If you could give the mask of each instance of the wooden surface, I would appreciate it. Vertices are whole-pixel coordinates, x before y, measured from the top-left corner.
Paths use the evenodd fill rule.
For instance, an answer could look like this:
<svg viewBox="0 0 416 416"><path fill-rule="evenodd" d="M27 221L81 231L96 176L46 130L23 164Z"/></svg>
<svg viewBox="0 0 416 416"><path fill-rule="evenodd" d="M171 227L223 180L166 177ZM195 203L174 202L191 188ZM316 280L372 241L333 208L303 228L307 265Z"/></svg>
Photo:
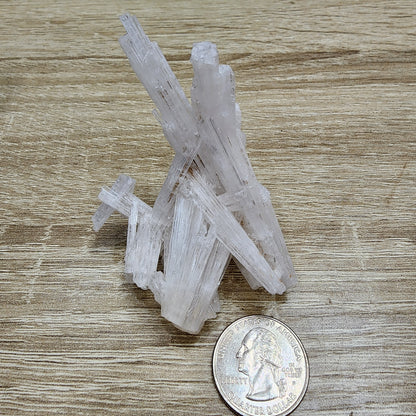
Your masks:
<svg viewBox="0 0 416 416"><path fill-rule="evenodd" d="M216 392L211 373L211 355L216 339L227 324L246 314L268 314L283 320L300 336L308 353L311 367L310 388L294 416L416 415L415 217L416 141L416 6L414 1L191 1L94 1L0 1L0 134L1 140L0 271L0 415L232 415ZM160 310L152 295L123 281L123 263L127 222L115 214L98 234L92 231L90 218L98 205L99 187L111 184L121 172L137 179L137 195L152 205L170 164L172 153L151 113L153 106L116 41L124 32L117 16L126 11L136 14L149 36L159 44L188 95L192 74L189 58L193 42L207 40L217 43L221 61L234 69L249 154L259 180L269 189L299 278L299 285L284 296L271 296L262 290L251 292L235 265L230 266L220 290L222 310L196 337L181 333L160 317Z"/></svg>

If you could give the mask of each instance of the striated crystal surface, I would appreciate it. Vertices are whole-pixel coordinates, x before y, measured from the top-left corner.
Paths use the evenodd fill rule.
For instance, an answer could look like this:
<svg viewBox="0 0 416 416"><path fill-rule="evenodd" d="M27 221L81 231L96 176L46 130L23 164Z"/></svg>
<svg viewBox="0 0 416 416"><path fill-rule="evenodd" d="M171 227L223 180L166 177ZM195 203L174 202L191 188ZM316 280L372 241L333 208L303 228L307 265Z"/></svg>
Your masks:
<svg viewBox="0 0 416 416"><path fill-rule="evenodd" d="M206 221L202 212L194 201L179 194L177 194L168 251L164 260L165 282L161 294L161 310L162 316L171 321L179 328L192 333L198 333L205 321L212 311L211 304L216 297L218 287L222 278L230 256L228 251L217 238L215 227ZM183 242L189 242L185 247Z"/></svg>
<svg viewBox="0 0 416 416"><path fill-rule="evenodd" d="M156 106L153 113L161 125L165 136L175 152L167 177L152 208L133 194L135 180L122 174L111 188L103 187L98 197L103 202L93 217L93 228L97 232L115 210L128 218L127 243L125 258L125 271L127 279L143 289L150 289L161 306L161 314L181 330L191 333L198 333L207 319L213 318L221 309L217 290L232 255L252 289L262 287L272 294L280 294L296 284L296 276L278 223L274 213L269 193L256 179L245 149L246 138L241 129L241 111L235 100L234 74L228 65L220 65L216 46L208 41L194 44L191 57L194 74L190 103L156 42L150 41L134 16L126 14L120 17L127 33L120 38L120 43L128 58L133 69ZM158 270L159 257L163 257L163 271Z"/></svg>

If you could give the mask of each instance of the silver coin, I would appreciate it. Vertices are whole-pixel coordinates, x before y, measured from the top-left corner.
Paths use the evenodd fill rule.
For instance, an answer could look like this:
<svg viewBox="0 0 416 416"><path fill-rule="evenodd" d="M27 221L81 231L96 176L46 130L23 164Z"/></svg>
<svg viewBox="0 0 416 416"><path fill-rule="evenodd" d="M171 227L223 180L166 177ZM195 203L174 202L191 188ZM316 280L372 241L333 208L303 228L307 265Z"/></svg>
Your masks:
<svg viewBox="0 0 416 416"><path fill-rule="evenodd" d="M285 416L292 412L300 403L306 391L309 378L309 366L307 357L304 347L294 332L283 323L274 318L260 315L254 315L241 318L229 325L220 336L216 344L213 355L213 374L218 391L229 406L239 414L243 416L271 415L276 416Z"/></svg>

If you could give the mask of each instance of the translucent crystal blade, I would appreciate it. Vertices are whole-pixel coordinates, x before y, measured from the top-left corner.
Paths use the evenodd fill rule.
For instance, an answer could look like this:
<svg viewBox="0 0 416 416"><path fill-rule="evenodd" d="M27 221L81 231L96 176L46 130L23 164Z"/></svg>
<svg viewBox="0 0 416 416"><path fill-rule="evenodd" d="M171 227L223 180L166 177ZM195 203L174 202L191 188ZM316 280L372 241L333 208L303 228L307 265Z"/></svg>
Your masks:
<svg viewBox="0 0 416 416"><path fill-rule="evenodd" d="M169 224L174 200L173 191L180 178L186 171L194 159L199 145L199 138L190 104L157 44L149 41L135 17L125 14L121 19L125 27L127 34L120 38L120 43L137 75L148 92L158 109L157 116L162 126L167 139L175 150L176 154L161 190L154 204L151 215L144 217L140 222L136 234L135 244L133 251L136 258L141 258L140 269L135 272L133 278L138 286L144 288L148 287L149 282L156 270L162 244L162 238L165 228Z"/></svg>
<svg viewBox="0 0 416 416"><path fill-rule="evenodd" d="M210 224L214 224L218 239L224 244L233 256L237 259L259 284L272 294L283 293L286 289L285 285L281 282L280 277L271 268L247 234L235 218L218 199L211 189L209 185L198 172L194 171L192 175L188 175L179 189L186 197L192 198L202 211L206 219Z"/></svg>
<svg viewBox="0 0 416 416"><path fill-rule="evenodd" d="M270 196L257 181L244 148L244 139L239 127L239 111L235 104L234 79L231 68L224 65L218 65L215 45L205 42L194 45L191 57L195 75L191 94L193 107L199 121L198 126L202 142L201 149L199 155L205 166L209 166L214 170L225 190L232 194L245 193L246 198L241 200L240 211L243 217L243 223L246 230L268 262L273 270L281 276L286 286L291 287L296 283L296 275L271 203Z"/></svg>
<svg viewBox="0 0 416 416"><path fill-rule="evenodd" d="M130 215L133 203L135 202L139 217L146 213L150 213L152 209L151 207L131 193L124 193L120 194L112 188L107 187L103 187L98 197L103 203L111 207L112 209L117 211L125 217L129 217Z"/></svg>
<svg viewBox="0 0 416 416"><path fill-rule="evenodd" d="M103 202L92 217L93 227L94 231L98 231L102 227L105 222L111 215L114 212L115 208ZM133 191L135 185L135 181L127 175L120 175L112 187L112 191L116 194L118 198L122 198L125 194Z"/></svg>
<svg viewBox="0 0 416 416"><path fill-rule="evenodd" d="M177 79L156 43L149 40L135 17L126 13L120 18L128 34L120 38L120 43L128 58L133 69L158 109L158 117L164 130L167 139L175 151L179 153L186 153L185 148L193 148L195 144L195 138L198 134L191 106Z"/></svg>
<svg viewBox="0 0 416 416"><path fill-rule="evenodd" d="M216 300L216 293L229 259L229 253L216 238L216 231L205 222L202 212L195 203L179 194L176 200L174 216L169 243L168 255L165 259L165 280L161 300L161 311L162 315L180 329L192 333L198 333L206 319L212 316L215 306L211 306Z"/></svg>

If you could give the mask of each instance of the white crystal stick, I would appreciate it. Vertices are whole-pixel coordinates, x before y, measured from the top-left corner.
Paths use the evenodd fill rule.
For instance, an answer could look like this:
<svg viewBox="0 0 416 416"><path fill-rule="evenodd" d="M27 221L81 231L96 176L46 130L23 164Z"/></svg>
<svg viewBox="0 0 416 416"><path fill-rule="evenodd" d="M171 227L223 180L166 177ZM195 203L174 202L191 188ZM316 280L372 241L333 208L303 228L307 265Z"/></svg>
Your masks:
<svg viewBox="0 0 416 416"><path fill-rule="evenodd" d="M193 199L200 208L209 224L215 224L215 230L218 238L227 248L230 252L243 266L253 277L256 281L268 291L273 294L282 294L286 288L275 271L270 266L261 254L256 246L241 226L234 217L228 210L218 199L208 184L195 169L192 174L187 175L178 191L186 196Z"/></svg>
<svg viewBox="0 0 416 416"><path fill-rule="evenodd" d="M208 42L203 42L195 45L192 51L191 60L194 70L194 79L191 96L194 110L198 116L198 126L203 143L200 149L199 154L205 166L215 172L225 190L231 193L240 193L244 187L247 197L240 205L240 210L246 230L252 239L257 242L258 247L270 265L281 277L287 287L293 286L296 282L296 275L271 203L268 193L257 181L244 148L243 136L237 123L233 73L230 67L225 65L218 65L218 55L215 45Z"/></svg>
<svg viewBox="0 0 416 416"><path fill-rule="evenodd" d="M170 220L172 207L174 200L173 191L180 177L189 167L196 155L199 143L199 139L191 106L167 62L156 43L149 40L135 17L125 14L120 18L128 34L120 38L120 43L128 58L134 70L159 110L156 114L162 126L166 137L176 152L166 180L154 204L152 213L141 220L136 233L135 250L139 263L133 273L133 280L141 288L148 289L149 280L153 278L156 270L161 248L163 232Z"/></svg>
<svg viewBox="0 0 416 416"><path fill-rule="evenodd" d="M126 175L120 175L113 185L112 190L115 196L114 204L126 194L133 191L135 184L135 180ZM92 217L93 227L94 231L98 231L115 210L114 206L103 202Z"/></svg>
<svg viewBox="0 0 416 416"><path fill-rule="evenodd" d="M215 227L207 225L200 208L192 201L179 194L176 199L172 229L169 242L168 254L165 258L165 282L162 289L161 304L161 311L162 315L180 329L192 333L198 333L204 322L212 313L211 303L216 299L216 293L229 259L229 252L216 238Z"/></svg>
<svg viewBox="0 0 416 416"><path fill-rule="evenodd" d="M176 153L187 154L190 149L195 149L198 135L191 106L177 79L166 60L156 42L151 42L146 35L135 17L125 13L121 18L127 33L119 39L120 44L127 56L133 69L158 109L159 113L155 113L162 125L166 138Z"/></svg>
<svg viewBox="0 0 416 416"><path fill-rule="evenodd" d="M118 192L114 189L114 185L113 188L103 187L98 197L104 204L109 206L113 211L116 210L125 217L129 217L131 213L132 207L134 202L136 203L136 207L138 211L138 216L142 216L146 213L151 213L152 208L140 199L131 193Z"/></svg>

